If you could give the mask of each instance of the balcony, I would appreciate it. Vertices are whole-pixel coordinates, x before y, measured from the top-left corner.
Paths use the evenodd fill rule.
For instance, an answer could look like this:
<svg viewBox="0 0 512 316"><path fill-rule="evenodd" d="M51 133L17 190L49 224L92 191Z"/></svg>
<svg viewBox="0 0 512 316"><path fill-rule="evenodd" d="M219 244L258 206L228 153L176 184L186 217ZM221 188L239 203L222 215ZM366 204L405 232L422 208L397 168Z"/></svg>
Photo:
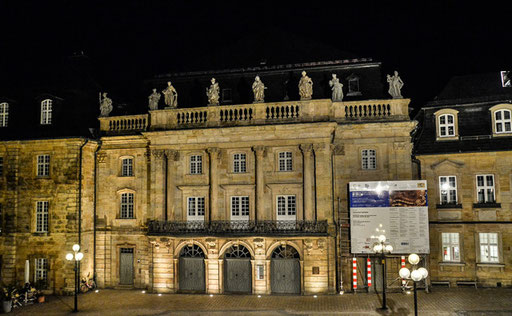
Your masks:
<svg viewBox="0 0 512 316"><path fill-rule="evenodd" d="M409 114L408 107L410 99L391 99L342 102L333 102L327 98L318 100L278 102L235 105L213 106L190 108L166 109L156 110L144 115L137 115L99 118L101 131L105 134L124 134L132 132L186 129L219 127L292 123L322 122L329 121L341 123L387 121L409 121Z"/></svg>
<svg viewBox="0 0 512 316"><path fill-rule="evenodd" d="M328 232L328 226L327 221L230 221L214 221L210 222L196 221L158 221L154 220L148 222L148 235L155 236L230 236L228 237L238 236L326 236Z"/></svg>

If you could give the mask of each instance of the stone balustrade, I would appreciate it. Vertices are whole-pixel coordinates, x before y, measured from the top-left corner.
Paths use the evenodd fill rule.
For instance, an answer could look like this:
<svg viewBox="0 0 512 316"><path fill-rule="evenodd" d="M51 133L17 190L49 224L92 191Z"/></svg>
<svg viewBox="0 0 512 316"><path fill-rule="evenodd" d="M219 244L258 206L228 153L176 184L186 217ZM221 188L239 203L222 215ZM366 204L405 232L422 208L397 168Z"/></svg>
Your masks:
<svg viewBox="0 0 512 316"><path fill-rule="evenodd" d="M150 111L149 115L136 115L100 118L101 131L108 134L123 133L130 131L136 132L148 130L168 130L210 127L254 125L298 122L296 123L328 121L342 122L389 121L409 120L409 99L395 99L369 100L342 102L333 102L327 98L317 100L276 102L235 105L212 106L192 108L166 109Z"/></svg>

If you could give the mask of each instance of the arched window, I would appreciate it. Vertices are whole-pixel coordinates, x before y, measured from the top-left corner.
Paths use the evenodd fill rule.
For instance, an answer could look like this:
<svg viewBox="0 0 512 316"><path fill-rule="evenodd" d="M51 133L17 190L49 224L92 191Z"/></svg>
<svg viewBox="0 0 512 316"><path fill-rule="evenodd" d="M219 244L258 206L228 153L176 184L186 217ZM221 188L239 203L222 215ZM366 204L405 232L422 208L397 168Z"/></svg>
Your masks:
<svg viewBox="0 0 512 316"><path fill-rule="evenodd" d="M439 125L438 123L439 129L439 137L451 137L455 136L455 124L454 115L450 114L444 114L439 116L438 121L439 119Z"/></svg>
<svg viewBox="0 0 512 316"><path fill-rule="evenodd" d="M503 110L498 110L494 112L495 118L495 132L498 133L508 133L512 132L512 126L511 111L506 109L501 109Z"/></svg>
<svg viewBox="0 0 512 316"><path fill-rule="evenodd" d="M52 100L48 99L46 99L41 102L41 119L40 124L43 125L48 125L52 123Z"/></svg>
<svg viewBox="0 0 512 316"><path fill-rule="evenodd" d="M7 127L8 123L9 105L10 104L3 102L5 103L0 103L0 127Z"/></svg>

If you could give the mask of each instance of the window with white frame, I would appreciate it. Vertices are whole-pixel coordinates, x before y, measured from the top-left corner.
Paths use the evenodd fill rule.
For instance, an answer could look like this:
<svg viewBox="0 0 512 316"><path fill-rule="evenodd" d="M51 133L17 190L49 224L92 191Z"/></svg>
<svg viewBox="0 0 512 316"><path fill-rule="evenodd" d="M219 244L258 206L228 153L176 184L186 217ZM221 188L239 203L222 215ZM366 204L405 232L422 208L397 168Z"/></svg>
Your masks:
<svg viewBox="0 0 512 316"><path fill-rule="evenodd" d="M456 204L457 202L457 189L456 176L440 176L439 178L440 200L441 204Z"/></svg>
<svg viewBox="0 0 512 316"><path fill-rule="evenodd" d="M36 204L36 232L41 233L43 233L48 232L49 224L48 225L49 217L49 202L47 201L37 201Z"/></svg>
<svg viewBox="0 0 512 316"><path fill-rule="evenodd" d="M205 197L188 197L187 202L187 220L190 221L204 221L205 211Z"/></svg>
<svg viewBox="0 0 512 316"><path fill-rule="evenodd" d="M244 153L237 153L233 155L233 172L238 173L244 173L247 171L246 160L246 154Z"/></svg>
<svg viewBox="0 0 512 316"><path fill-rule="evenodd" d="M278 195L276 199L277 207L277 220L296 220L296 211L297 213L296 204L296 196L294 195Z"/></svg>
<svg viewBox="0 0 512 316"><path fill-rule="evenodd" d="M48 155L38 155L37 158L37 175L38 177L42 177L49 176L50 174L50 156Z"/></svg>
<svg viewBox="0 0 512 316"><path fill-rule="evenodd" d="M120 214L120 218L125 219L133 219L134 217L134 194L132 193L122 193L121 196Z"/></svg>
<svg viewBox="0 0 512 316"><path fill-rule="evenodd" d="M444 262L460 262L460 250L459 237L459 233L442 233L442 249L443 253L442 257Z"/></svg>
<svg viewBox="0 0 512 316"><path fill-rule="evenodd" d="M8 125L9 106L9 104L4 102L5 103L0 103L0 127L7 127Z"/></svg>
<svg viewBox="0 0 512 316"><path fill-rule="evenodd" d="M194 155L190 156L190 174L202 174L202 156L200 155Z"/></svg>
<svg viewBox="0 0 512 316"><path fill-rule="evenodd" d="M34 273L34 278L35 284L38 284L43 287L46 287L48 283L48 259L46 258L37 258L36 260L35 258L34 268L35 266Z"/></svg>
<svg viewBox="0 0 512 316"><path fill-rule="evenodd" d="M370 149L363 149L361 154L362 160L362 169L365 170L372 170L376 169L376 150Z"/></svg>
<svg viewBox="0 0 512 316"><path fill-rule="evenodd" d="M498 133L511 133L512 131L512 124L511 111L509 110L504 109L502 110L498 110L494 112L495 120L495 132Z"/></svg>
<svg viewBox="0 0 512 316"><path fill-rule="evenodd" d="M40 124L44 125L48 125L52 123L52 100L48 99L41 101L41 117Z"/></svg>
<svg viewBox="0 0 512 316"><path fill-rule="evenodd" d="M122 173L121 171L122 176L133 176L133 159L131 158L126 158L122 159Z"/></svg>
<svg viewBox="0 0 512 316"><path fill-rule="evenodd" d="M479 233L480 251L480 261L486 263L498 263L499 261L498 233Z"/></svg>
<svg viewBox="0 0 512 316"><path fill-rule="evenodd" d="M249 196L232 196L231 199L231 220L249 220Z"/></svg>
<svg viewBox="0 0 512 316"><path fill-rule="evenodd" d="M455 124L454 115L450 114L443 114L438 117L439 123L438 122L439 130L439 137L451 137L455 136Z"/></svg>
<svg viewBox="0 0 512 316"><path fill-rule="evenodd" d="M278 170L281 171L292 171L293 169L293 159L292 152L286 151L288 152L279 152L278 155Z"/></svg>
<svg viewBox="0 0 512 316"><path fill-rule="evenodd" d="M485 175L476 175L477 193L477 203L495 203L495 188L494 175L490 174Z"/></svg>

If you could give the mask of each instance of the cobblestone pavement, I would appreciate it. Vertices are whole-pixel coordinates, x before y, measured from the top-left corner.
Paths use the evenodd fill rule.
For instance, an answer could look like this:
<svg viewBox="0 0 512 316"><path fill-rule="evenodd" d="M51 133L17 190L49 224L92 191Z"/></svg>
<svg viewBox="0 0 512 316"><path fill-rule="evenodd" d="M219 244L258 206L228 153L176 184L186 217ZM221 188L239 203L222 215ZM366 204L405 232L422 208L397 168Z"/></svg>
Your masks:
<svg viewBox="0 0 512 316"><path fill-rule="evenodd" d="M266 315L380 315L381 297L376 294L363 293L339 295L320 295L316 298L312 296L292 296L220 295L196 295L174 294L144 294L140 291L130 290L100 290L98 294L93 292L79 295L79 314L90 315L153 315L157 316L170 315L190 316L197 315L216 315L220 316L235 315L245 316ZM436 288L430 293L418 292L419 315L441 315L472 316L489 315L493 316L512 315L512 289L460 289ZM49 296L46 303L27 306L13 310L14 315L70 315L73 308L73 296ZM413 296L399 293L388 293L387 300L390 311L387 315L413 315Z"/></svg>

